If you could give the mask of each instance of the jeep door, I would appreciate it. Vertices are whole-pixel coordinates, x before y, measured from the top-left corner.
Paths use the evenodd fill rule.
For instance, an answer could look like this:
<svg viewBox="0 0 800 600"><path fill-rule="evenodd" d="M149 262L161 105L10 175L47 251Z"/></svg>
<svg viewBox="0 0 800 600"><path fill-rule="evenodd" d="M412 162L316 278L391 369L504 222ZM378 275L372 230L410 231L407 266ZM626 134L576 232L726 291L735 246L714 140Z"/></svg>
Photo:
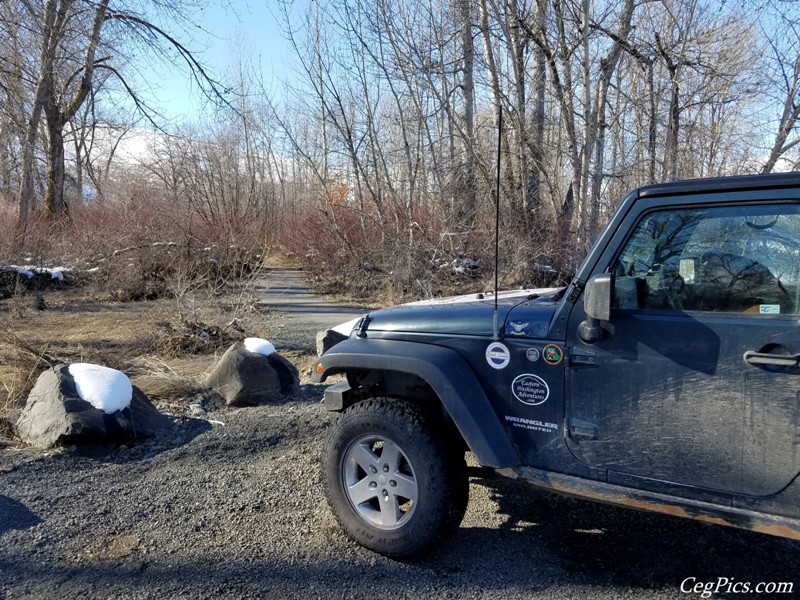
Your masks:
<svg viewBox="0 0 800 600"><path fill-rule="evenodd" d="M613 309L602 340L592 344L583 343L576 333L585 316L581 299L577 302L568 322L568 346L574 352L596 354L595 366L571 366L566 374L568 447L581 462L607 471L608 481L657 490L679 490L681 485L753 496L773 495L788 485L800 471L800 370L794 356L800 354L800 203L795 191L758 191L760 202L752 202L752 194L727 194L740 202L729 202L718 194L693 198L690 207L683 198L639 200L623 221L624 243L610 244L592 272L614 274Z"/></svg>

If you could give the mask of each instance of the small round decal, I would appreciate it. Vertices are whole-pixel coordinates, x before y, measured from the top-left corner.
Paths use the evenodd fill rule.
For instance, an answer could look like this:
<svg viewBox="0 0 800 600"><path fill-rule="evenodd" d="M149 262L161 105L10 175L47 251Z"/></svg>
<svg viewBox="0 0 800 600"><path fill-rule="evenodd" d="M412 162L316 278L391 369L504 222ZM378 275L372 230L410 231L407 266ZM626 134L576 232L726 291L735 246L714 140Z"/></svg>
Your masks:
<svg viewBox="0 0 800 600"><path fill-rule="evenodd" d="M534 362L538 361L540 357L540 351L536 348L529 348L526 352L526 357L530 362Z"/></svg>
<svg viewBox="0 0 800 600"><path fill-rule="evenodd" d="M500 370L505 368L510 363L510 353L507 347L503 344L498 342L494 342L487 347L485 355L487 362L492 368Z"/></svg>
<svg viewBox="0 0 800 600"><path fill-rule="evenodd" d="M544 347L542 354L546 362L551 365L557 365L562 361L563 357L563 352L561 348L556 345L552 344Z"/></svg>
<svg viewBox="0 0 800 600"><path fill-rule="evenodd" d="M522 374L514 379L511 387L514 397L521 402L528 405L533 406L539 405L545 402L549 396L549 387L543 379L533 374Z"/></svg>

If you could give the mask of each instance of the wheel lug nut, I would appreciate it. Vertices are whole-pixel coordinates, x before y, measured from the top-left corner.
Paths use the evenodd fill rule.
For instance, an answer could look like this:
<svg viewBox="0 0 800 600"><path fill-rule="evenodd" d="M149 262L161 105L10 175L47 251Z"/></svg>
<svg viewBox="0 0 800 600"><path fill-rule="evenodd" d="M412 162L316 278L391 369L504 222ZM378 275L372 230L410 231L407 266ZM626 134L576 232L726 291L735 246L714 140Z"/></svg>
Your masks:
<svg viewBox="0 0 800 600"><path fill-rule="evenodd" d="M382 489L382 494L384 497L388 497L388 491L384 489L383 491Z"/></svg>
<svg viewBox="0 0 800 600"><path fill-rule="evenodd" d="M374 465L370 465L370 470L373 474L376 473L377 473L377 469Z"/></svg>
<svg viewBox="0 0 800 600"><path fill-rule="evenodd" d="M397 482L394 480L390 480L389 483L391 487L395 487L397 486Z"/></svg>
<svg viewBox="0 0 800 600"><path fill-rule="evenodd" d="M377 488L377 483L373 481L374 482L370 482L369 485L370 489L374 489Z"/></svg>
<svg viewBox="0 0 800 600"><path fill-rule="evenodd" d="M389 472L390 468L388 464L384 464L383 467L383 471L385 472Z"/></svg>

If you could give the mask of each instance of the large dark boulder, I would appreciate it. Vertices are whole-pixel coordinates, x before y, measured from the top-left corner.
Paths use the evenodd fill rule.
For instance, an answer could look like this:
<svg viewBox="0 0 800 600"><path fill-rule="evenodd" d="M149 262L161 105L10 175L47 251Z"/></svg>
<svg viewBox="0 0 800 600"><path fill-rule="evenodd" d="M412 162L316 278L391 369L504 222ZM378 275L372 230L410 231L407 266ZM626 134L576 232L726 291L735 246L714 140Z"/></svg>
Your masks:
<svg viewBox="0 0 800 600"><path fill-rule="evenodd" d="M169 432L173 426L172 420L160 413L145 395L134 385L130 406L120 411L106 413L80 398L73 378L66 365L57 365L41 374L29 396L25 407L16 425L17 433L23 441L31 445L44 448L56 446L97 444L110 442L125 443L142 438L152 437Z"/></svg>
<svg viewBox="0 0 800 600"><path fill-rule="evenodd" d="M237 342L228 349L214 368L206 380L206 386L214 390L225 398L226 404L234 407L251 406L282 401L285 396L293 394L299 388L299 377L297 369L288 360L276 353L265 355L249 351L242 342Z"/></svg>
<svg viewBox="0 0 800 600"><path fill-rule="evenodd" d="M318 355L322 355L335 345L349 337L333 329L319 331L316 335L316 349Z"/></svg>

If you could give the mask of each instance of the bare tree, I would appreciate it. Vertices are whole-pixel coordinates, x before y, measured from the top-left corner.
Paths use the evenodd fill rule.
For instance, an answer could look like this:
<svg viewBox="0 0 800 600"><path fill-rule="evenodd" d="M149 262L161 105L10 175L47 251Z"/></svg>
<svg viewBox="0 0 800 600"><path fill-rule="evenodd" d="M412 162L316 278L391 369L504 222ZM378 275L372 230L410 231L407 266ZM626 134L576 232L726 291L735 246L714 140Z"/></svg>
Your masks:
<svg viewBox="0 0 800 600"><path fill-rule="evenodd" d="M800 22L796 15L790 15L784 11L769 11L767 18L777 25L768 29L763 27L769 48L772 68L775 74L773 81L776 91L780 90L783 96L783 102L779 102L780 112L773 143L767 160L762 169L764 173L770 172L775 168L777 161L800 143L800 135L797 131L800 120ZM800 160L796 160L792 168L797 169L800 165Z"/></svg>
<svg viewBox="0 0 800 600"><path fill-rule="evenodd" d="M304 32L285 20L305 78L286 105L273 98L273 106L298 161L293 166L332 204L328 186L344 179L351 193L336 199L357 208L362 220L376 218L385 226L393 217L410 218L419 207L434 209L442 216L447 236L468 242L488 224L497 124L501 108L505 115L501 146L503 196L511 206L507 231L534 256L534 232L557 224L565 245L585 250L626 189L661 180L743 172L753 168L753 140L764 141L767 131L753 116L771 92L786 110L776 152L791 152L796 142L796 85L792 84L797 55L780 46L785 74L770 86L752 84L759 69L759 35L752 16L701 0L624 0L616 4L585 0L334 0L309 3L309 28ZM391 244L382 228L380 244Z"/></svg>
<svg viewBox="0 0 800 600"><path fill-rule="evenodd" d="M51 218L59 218L64 210L64 180L65 174L64 129L76 116L96 84L95 72L102 69L114 77L131 96L139 109L151 114L126 79L120 65L121 61L112 59L128 44L142 42L155 53L165 57L169 48L189 67L196 80L221 99L220 90L191 52L166 30L124 6L110 6L108 0L44 0L44 4L25 3L24 19L27 30L34 32L39 58L33 71L32 85L34 90L22 146L22 180L18 197L20 223L24 223L33 204L35 152L40 124L44 118L47 165L44 198L44 215ZM178 17L184 16L181 5L161 4L161 8Z"/></svg>
<svg viewBox="0 0 800 600"><path fill-rule="evenodd" d="M462 191L464 196L463 207L463 215L470 221L474 220L476 207L475 170L475 94L474 75L475 53L473 35L473 23L471 9L472 2L468 0L458 0L459 16L459 23L461 31L461 47L463 55L461 87L462 91L464 122L464 152L463 169L464 173Z"/></svg>

